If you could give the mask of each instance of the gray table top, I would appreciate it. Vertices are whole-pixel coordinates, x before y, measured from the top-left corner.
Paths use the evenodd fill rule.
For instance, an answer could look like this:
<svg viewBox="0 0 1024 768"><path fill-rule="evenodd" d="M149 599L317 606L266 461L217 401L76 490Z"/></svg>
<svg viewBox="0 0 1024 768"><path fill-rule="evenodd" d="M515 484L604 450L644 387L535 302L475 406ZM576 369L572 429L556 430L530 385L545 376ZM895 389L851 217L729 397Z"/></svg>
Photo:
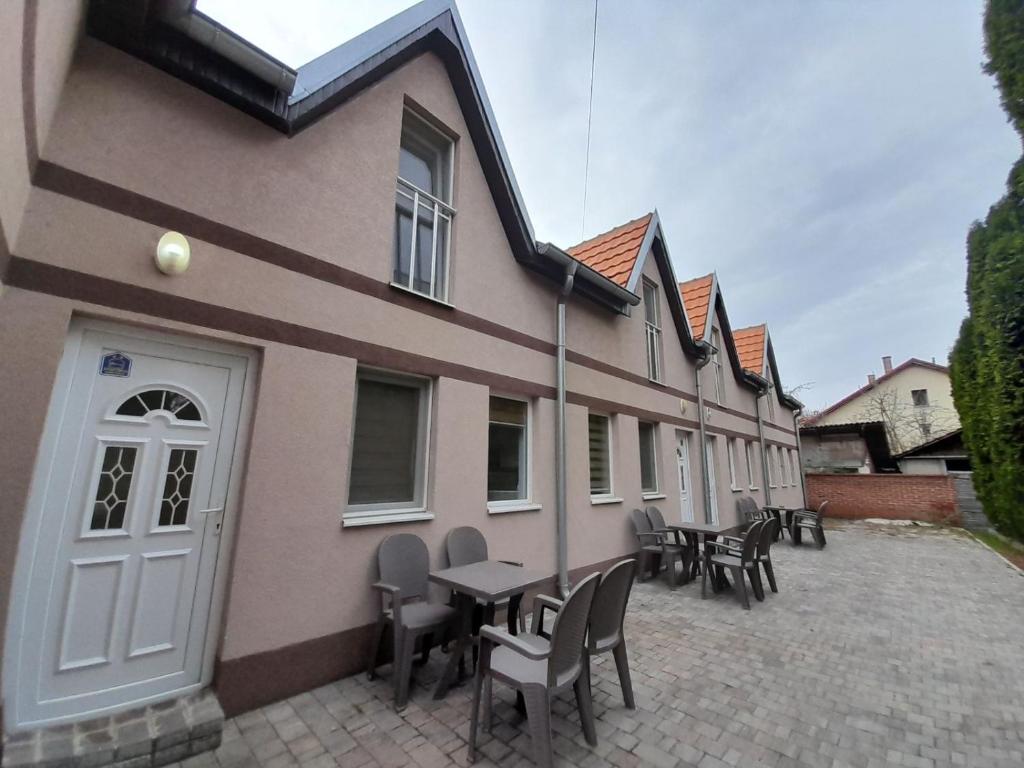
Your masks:
<svg viewBox="0 0 1024 768"><path fill-rule="evenodd" d="M741 524L727 525L703 523L698 523L694 522L668 525L668 529L673 530L678 530L682 532L719 535L736 533L746 529L747 525Z"/></svg>
<svg viewBox="0 0 1024 768"><path fill-rule="evenodd" d="M449 588L456 592L472 596L488 602L493 602L521 593L546 581L550 578L549 574L496 561L490 560L431 572L428 576L432 582Z"/></svg>
<svg viewBox="0 0 1024 768"><path fill-rule="evenodd" d="M800 511L803 507L798 507L779 505L765 505L763 508L767 510L783 511L787 512Z"/></svg>

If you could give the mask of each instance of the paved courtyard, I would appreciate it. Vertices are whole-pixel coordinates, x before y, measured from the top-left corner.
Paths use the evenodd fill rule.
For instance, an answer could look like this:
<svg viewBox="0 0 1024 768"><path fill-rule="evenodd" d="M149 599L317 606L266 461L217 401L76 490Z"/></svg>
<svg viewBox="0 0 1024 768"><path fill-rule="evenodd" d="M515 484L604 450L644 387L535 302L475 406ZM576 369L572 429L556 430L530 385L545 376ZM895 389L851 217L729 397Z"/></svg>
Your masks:
<svg viewBox="0 0 1024 768"><path fill-rule="evenodd" d="M916 766L1024 766L1024 579L995 555L958 532L852 524L831 529L826 551L778 545L772 550L781 590L744 612L731 592L701 602L698 582L670 594L662 581L637 585L632 595L626 629L638 709L624 709L612 660L600 657L593 667L599 746L592 750L584 742L570 697L555 703L555 750L563 765L600 766ZM465 765L470 685L453 690L443 702L433 702L424 684L432 683L445 657L436 650L428 666L420 670L409 707L400 716L392 710L389 676L369 684L363 674L236 718L226 725L222 747L183 763L185 767L258 765L270 768L301 765L313 768ZM513 707L513 693L496 684L495 726L485 738L478 766L532 766L530 738Z"/></svg>

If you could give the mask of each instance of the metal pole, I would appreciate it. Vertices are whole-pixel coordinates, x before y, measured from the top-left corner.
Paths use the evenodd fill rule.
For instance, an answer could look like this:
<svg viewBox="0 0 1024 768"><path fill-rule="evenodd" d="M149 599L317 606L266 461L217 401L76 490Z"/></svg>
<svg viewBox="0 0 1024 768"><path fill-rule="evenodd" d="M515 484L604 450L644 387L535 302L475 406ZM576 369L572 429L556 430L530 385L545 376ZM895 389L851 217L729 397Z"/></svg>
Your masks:
<svg viewBox="0 0 1024 768"><path fill-rule="evenodd" d="M770 390L760 390L755 399L755 403L759 440L761 449L761 453L763 480L765 491L766 505L772 505L771 485L769 477L768 466L767 445L765 444L764 431L761 408L761 399L765 392L770 392Z"/></svg>
<svg viewBox="0 0 1024 768"><path fill-rule="evenodd" d="M803 504L804 509L808 508L806 485L802 456L802 447L799 428L798 418L802 410L793 411L793 422L797 444L798 464L799 478L800 476Z"/></svg>
<svg viewBox="0 0 1024 768"><path fill-rule="evenodd" d="M702 390L701 371L711 360L711 350L707 342L699 342L697 346L703 350L704 356L699 360L695 369L695 376L698 412L699 434L700 439L699 454L701 458L705 519L706 524L711 522L710 512L711 502L710 477L708 468L707 447L705 424L705 409Z"/></svg>
<svg viewBox="0 0 1024 768"><path fill-rule="evenodd" d="M566 305L568 297L571 293L578 262L572 262L566 266L564 282L557 301L557 392L556 441L556 527L557 541L558 587L560 593L564 598L570 591L568 572L568 557L566 456L567 450L566 431Z"/></svg>

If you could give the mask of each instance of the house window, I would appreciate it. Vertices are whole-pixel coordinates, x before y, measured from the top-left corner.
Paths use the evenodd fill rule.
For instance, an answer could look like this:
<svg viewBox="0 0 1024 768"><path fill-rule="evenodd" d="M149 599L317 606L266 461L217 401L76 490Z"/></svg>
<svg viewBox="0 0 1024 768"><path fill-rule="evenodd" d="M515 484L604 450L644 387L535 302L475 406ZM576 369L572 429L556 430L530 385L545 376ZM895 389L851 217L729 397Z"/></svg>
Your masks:
<svg viewBox="0 0 1024 768"><path fill-rule="evenodd" d="M735 491L741 490L737 479L736 452L736 438L727 438L727 452L730 483L730 488Z"/></svg>
<svg viewBox="0 0 1024 768"><path fill-rule="evenodd" d="M911 390L911 395L914 407L925 407L929 405L928 394L926 389L917 389L915 390Z"/></svg>
<svg viewBox="0 0 1024 768"><path fill-rule="evenodd" d="M645 317L645 333L648 370L648 379L659 383L662 379L660 309L657 286L644 279L643 284L643 297Z"/></svg>
<svg viewBox="0 0 1024 768"><path fill-rule="evenodd" d="M762 447L762 450L766 450L766 460L768 475L768 481L769 487L774 488L776 487L776 470L773 464L774 455L773 446Z"/></svg>
<svg viewBox="0 0 1024 768"><path fill-rule="evenodd" d="M407 109L403 118L396 197L396 206L393 284L442 301L447 301L449 276L449 260L452 219L456 213L451 204L453 142Z"/></svg>
<svg viewBox="0 0 1024 768"><path fill-rule="evenodd" d="M798 455L796 450L790 449L789 453L793 484L795 485L799 484L800 475L798 467Z"/></svg>
<svg viewBox="0 0 1024 768"><path fill-rule="evenodd" d="M776 447L775 451L777 460L780 470L781 483L782 487L786 487L790 484L789 475L789 469L788 464L785 458L785 449Z"/></svg>
<svg viewBox="0 0 1024 768"><path fill-rule="evenodd" d="M715 389L715 399L717 403L722 404L724 397L724 373L721 358L721 334L718 328L712 328L712 342L713 348L711 361L713 370Z"/></svg>
<svg viewBox="0 0 1024 768"><path fill-rule="evenodd" d="M753 454L753 443L749 441L744 441L745 451L745 459L748 482L750 490L757 490L757 486L755 480L755 464Z"/></svg>
<svg viewBox="0 0 1024 768"><path fill-rule="evenodd" d="M348 502L346 521L376 522L376 518L392 514L405 514L425 511L426 462L430 393L430 380L362 370L358 374Z"/></svg>
<svg viewBox="0 0 1024 768"><path fill-rule="evenodd" d="M775 394L774 385L770 385L766 394L766 398L769 421L774 423L775 419L775 404L774 406Z"/></svg>
<svg viewBox="0 0 1024 768"><path fill-rule="evenodd" d="M606 415L590 414L588 419L589 441L590 489L592 497L610 496L612 491L610 418Z"/></svg>
<svg viewBox="0 0 1024 768"><path fill-rule="evenodd" d="M529 411L528 402L501 397L491 396L489 408L488 479L488 502L523 501L529 498L528 479L528 431Z"/></svg>
<svg viewBox="0 0 1024 768"><path fill-rule="evenodd" d="M657 469L657 425L649 422L639 422L639 444L641 475L641 489L644 494L657 494L659 489L659 481Z"/></svg>

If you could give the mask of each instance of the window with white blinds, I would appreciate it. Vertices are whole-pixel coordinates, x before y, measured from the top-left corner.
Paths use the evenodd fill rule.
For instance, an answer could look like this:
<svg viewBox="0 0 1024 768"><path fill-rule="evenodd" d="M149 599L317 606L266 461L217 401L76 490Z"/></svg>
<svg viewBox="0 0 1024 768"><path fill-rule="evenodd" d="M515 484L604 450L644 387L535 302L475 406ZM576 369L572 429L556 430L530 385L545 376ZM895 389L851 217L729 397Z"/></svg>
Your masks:
<svg viewBox="0 0 1024 768"><path fill-rule="evenodd" d="M590 489L592 496L603 496L610 495L612 491L611 469L610 428L610 420L608 416L594 414L590 414L588 419L589 441Z"/></svg>
<svg viewBox="0 0 1024 768"><path fill-rule="evenodd" d="M745 455L748 484L750 490L757 490L755 469L756 465L754 457L754 444L750 441L745 441Z"/></svg>
<svg viewBox="0 0 1024 768"><path fill-rule="evenodd" d="M430 384L428 380L360 370L358 376L349 488L348 512L369 511L385 511L406 512L424 507L425 467Z"/></svg>
<svg viewBox="0 0 1024 768"><path fill-rule="evenodd" d="M649 494L657 493L659 489L657 466L657 425L649 422L639 422L638 426L639 432L639 445L642 493Z"/></svg>

